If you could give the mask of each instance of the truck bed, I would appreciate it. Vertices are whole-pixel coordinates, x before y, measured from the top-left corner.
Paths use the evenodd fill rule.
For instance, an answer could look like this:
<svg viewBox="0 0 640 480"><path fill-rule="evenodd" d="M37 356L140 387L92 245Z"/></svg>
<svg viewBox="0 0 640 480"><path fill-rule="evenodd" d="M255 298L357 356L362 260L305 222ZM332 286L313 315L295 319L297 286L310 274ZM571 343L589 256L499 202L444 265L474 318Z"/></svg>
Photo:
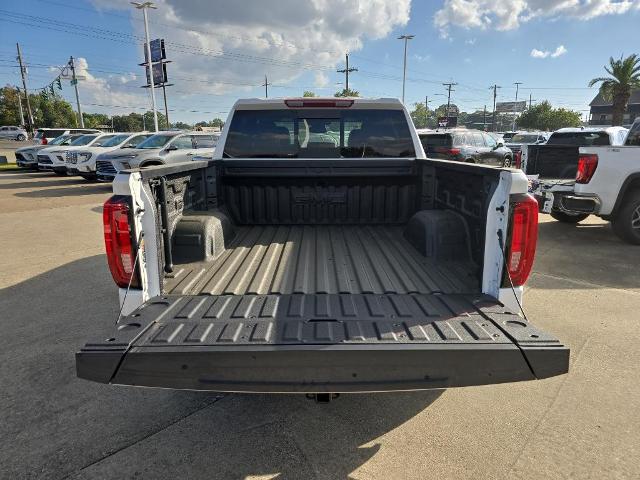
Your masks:
<svg viewBox="0 0 640 480"><path fill-rule="evenodd" d="M169 294L194 295L304 294L345 294L472 293L480 291L477 272L478 268L472 261L438 261L421 255L403 236L404 226L347 226L343 225L327 226L282 226L242 226L237 228L236 235L220 256L213 261L176 265L173 274L165 279L165 292Z"/></svg>

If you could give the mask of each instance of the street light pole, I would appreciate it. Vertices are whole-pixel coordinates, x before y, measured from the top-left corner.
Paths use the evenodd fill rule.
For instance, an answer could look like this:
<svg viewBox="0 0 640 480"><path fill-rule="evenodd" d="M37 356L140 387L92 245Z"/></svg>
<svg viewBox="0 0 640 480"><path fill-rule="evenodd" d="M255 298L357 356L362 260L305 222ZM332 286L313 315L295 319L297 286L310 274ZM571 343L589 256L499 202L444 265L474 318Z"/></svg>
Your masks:
<svg viewBox="0 0 640 480"><path fill-rule="evenodd" d="M137 3L139 2L129 2L138 9L142 9L143 13L145 32L147 59L147 68L149 73L152 104L155 132L158 132L158 120L157 115L154 83L153 72L153 68L150 45L149 29L148 26L147 9L158 9L152 2Z"/></svg>
<svg viewBox="0 0 640 480"><path fill-rule="evenodd" d="M398 36L398 39L404 40L404 53L403 72L402 95L402 102L404 105L405 99L405 91L406 75L407 53L407 46L408 40L414 39L415 35L405 35Z"/></svg>

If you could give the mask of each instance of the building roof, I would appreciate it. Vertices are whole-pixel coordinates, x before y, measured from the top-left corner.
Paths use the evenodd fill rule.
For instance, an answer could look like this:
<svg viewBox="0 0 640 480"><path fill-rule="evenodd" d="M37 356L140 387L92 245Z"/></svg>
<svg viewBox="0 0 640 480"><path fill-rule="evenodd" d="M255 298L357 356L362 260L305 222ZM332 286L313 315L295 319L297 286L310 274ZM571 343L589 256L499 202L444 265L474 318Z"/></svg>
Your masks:
<svg viewBox="0 0 640 480"><path fill-rule="evenodd" d="M594 99L590 102L589 106L612 106L612 100L605 100L599 92ZM629 105L636 104L640 104L640 90L634 90L631 94L629 101Z"/></svg>

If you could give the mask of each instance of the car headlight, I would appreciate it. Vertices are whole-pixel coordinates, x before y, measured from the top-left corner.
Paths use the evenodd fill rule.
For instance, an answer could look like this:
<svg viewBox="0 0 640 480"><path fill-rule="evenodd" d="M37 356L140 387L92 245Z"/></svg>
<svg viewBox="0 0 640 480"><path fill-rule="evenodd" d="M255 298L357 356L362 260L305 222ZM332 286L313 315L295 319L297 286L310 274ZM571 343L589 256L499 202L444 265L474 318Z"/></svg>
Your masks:
<svg viewBox="0 0 640 480"><path fill-rule="evenodd" d="M85 162L89 160L92 156L92 153L88 152L83 152L78 154L79 160L81 162Z"/></svg>

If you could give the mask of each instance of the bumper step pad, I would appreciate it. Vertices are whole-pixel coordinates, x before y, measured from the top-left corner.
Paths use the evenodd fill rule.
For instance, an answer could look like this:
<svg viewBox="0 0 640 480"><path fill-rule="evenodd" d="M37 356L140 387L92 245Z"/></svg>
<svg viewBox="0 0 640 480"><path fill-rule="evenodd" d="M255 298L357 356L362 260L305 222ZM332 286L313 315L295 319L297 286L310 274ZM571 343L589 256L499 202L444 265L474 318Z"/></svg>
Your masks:
<svg viewBox="0 0 640 480"><path fill-rule="evenodd" d="M298 392L340 392L420 389L489 384L549 377L568 372L569 350L556 339L509 312L494 299L484 295L413 295L333 294L293 295L196 296L174 296L156 297L120 321L113 336L86 344L76 356L78 376L98 382L145 386L223 391Z"/></svg>

